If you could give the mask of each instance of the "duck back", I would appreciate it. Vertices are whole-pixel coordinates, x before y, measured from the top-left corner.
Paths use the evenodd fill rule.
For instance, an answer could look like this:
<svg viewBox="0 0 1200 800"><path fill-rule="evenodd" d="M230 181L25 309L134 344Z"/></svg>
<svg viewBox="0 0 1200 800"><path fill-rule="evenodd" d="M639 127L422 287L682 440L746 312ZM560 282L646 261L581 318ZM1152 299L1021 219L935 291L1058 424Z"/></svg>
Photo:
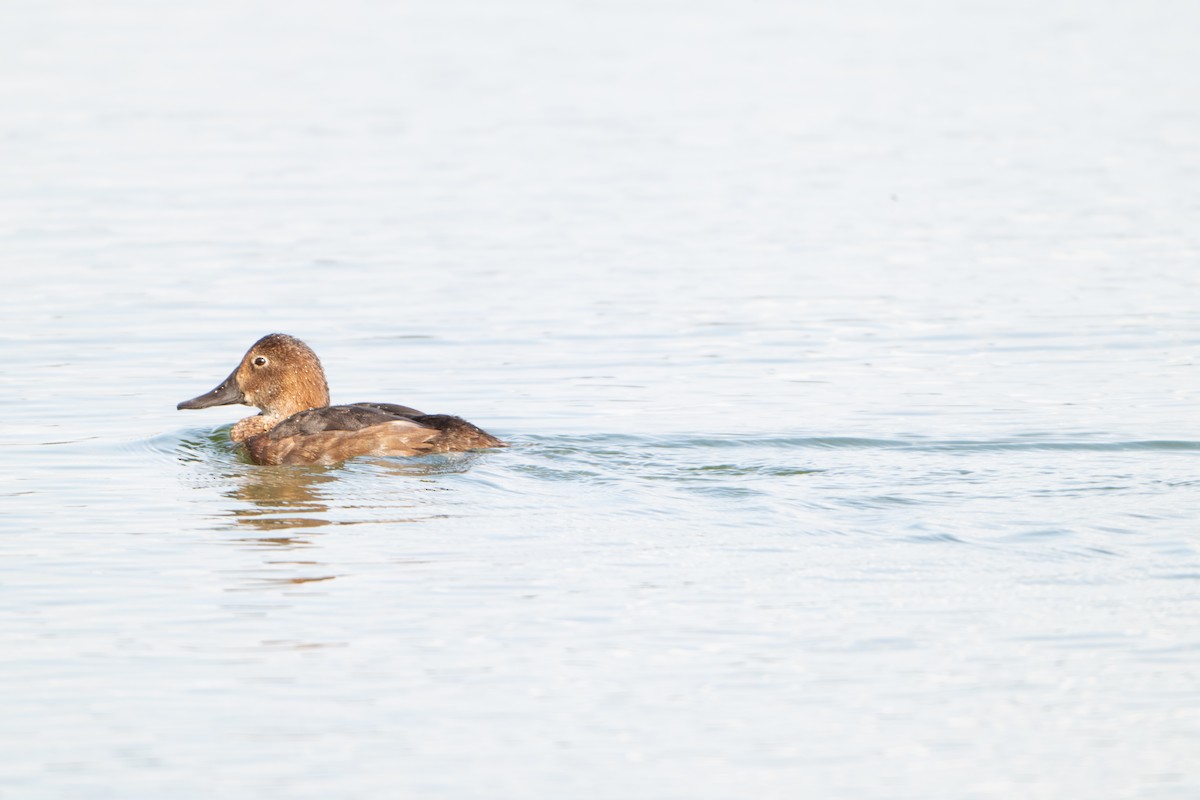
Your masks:
<svg viewBox="0 0 1200 800"><path fill-rule="evenodd" d="M424 415L409 407L382 403L357 403L304 410L291 416L268 431L247 440L246 445L254 461L261 464L334 464L359 455L407 456L505 446L503 442L461 418L450 415Z"/></svg>

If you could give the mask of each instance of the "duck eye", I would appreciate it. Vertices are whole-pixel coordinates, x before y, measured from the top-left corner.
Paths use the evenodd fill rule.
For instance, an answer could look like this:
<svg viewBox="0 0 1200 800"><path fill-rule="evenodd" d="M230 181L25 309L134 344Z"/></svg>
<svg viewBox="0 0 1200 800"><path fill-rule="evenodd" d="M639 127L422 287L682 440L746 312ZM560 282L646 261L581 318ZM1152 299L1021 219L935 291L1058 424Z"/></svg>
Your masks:
<svg viewBox="0 0 1200 800"><path fill-rule="evenodd" d="M268 361L265 357L257 356L253 361L254 366L258 367L262 367L267 365Z"/></svg>

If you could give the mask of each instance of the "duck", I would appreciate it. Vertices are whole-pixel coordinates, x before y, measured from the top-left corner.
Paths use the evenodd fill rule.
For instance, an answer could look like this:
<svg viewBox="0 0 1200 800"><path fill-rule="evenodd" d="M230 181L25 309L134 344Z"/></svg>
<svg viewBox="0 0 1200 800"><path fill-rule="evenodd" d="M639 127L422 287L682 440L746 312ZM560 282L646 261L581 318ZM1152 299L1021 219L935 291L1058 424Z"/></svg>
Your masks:
<svg viewBox="0 0 1200 800"><path fill-rule="evenodd" d="M508 444L459 417L441 414L427 414L402 404L364 402L332 406L323 367L314 350L298 338L275 332L261 338L250 347L232 373L212 390L178 404L176 409L185 410L240 404L258 408L261 413L239 420L230 430L231 441L243 445L254 463L262 465L334 465L358 456L410 456L503 447Z"/></svg>

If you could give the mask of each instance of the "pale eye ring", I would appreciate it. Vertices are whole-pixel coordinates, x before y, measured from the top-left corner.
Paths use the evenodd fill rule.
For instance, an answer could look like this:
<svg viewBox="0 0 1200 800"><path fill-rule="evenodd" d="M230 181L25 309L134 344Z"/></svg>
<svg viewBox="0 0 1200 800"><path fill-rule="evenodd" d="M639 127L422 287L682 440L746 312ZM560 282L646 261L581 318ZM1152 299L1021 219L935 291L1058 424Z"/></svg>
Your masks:
<svg viewBox="0 0 1200 800"><path fill-rule="evenodd" d="M268 365L268 360L262 356L257 356L253 361L253 365L257 367L262 367Z"/></svg>

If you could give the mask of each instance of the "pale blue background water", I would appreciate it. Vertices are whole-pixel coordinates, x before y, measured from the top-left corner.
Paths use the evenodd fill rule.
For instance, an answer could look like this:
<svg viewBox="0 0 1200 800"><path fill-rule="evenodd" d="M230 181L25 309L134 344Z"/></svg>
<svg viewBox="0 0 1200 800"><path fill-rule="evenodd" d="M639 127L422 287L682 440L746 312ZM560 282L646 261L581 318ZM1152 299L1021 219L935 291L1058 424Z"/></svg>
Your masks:
<svg viewBox="0 0 1200 800"><path fill-rule="evenodd" d="M0 796L18 798L796 798L1191 798L1200 794L1200 478L1200 233L1200 7L1191 2L533 2L82 3L7 2L0 13ZM354 462L334 469L255 468L228 446L225 427L246 409L176 412L174 405L223 379L254 338L277 329L305 338L325 360L336 401L385 400L464 416L513 442L509 450L471 456Z"/></svg>

